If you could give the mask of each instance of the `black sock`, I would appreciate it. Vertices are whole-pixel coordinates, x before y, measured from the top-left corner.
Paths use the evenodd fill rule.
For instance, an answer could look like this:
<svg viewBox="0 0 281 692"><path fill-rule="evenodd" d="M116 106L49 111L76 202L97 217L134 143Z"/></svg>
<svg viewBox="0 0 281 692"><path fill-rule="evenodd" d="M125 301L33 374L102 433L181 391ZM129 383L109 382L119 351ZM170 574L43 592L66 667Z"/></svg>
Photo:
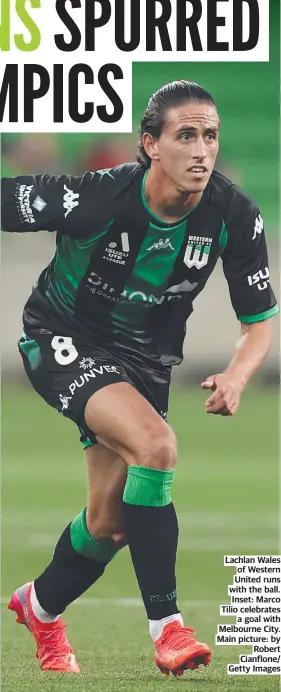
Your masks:
<svg viewBox="0 0 281 692"><path fill-rule="evenodd" d="M80 596L93 584L101 577L105 570L106 564L97 561L91 558L85 557L74 550L71 543L70 536L70 523L63 532L55 548L53 559L45 570L39 577L34 580L35 591L39 602L42 608L49 614L55 616L61 614L66 608L71 603Z"/></svg>
<svg viewBox="0 0 281 692"><path fill-rule="evenodd" d="M131 557L149 620L157 620L179 612L176 601L177 598L175 568L178 537L178 525L176 513L172 503L162 507L151 507L128 504L123 502L125 525Z"/></svg>

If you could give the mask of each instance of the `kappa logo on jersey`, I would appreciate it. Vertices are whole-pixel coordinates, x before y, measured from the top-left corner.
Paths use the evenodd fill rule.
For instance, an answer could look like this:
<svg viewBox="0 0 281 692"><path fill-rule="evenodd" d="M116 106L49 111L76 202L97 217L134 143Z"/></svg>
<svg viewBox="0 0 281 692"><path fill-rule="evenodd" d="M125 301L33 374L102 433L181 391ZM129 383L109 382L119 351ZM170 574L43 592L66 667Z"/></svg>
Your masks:
<svg viewBox="0 0 281 692"><path fill-rule="evenodd" d="M102 258L107 261L122 265L126 265L126 259L128 258L130 249L128 233L124 231L121 235L121 245L122 249L118 249L118 243L114 241L110 242L105 249L105 253Z"/></svg>
<svg viewBox="0 0 281 692"><path fill-rule="evenodd" d="M63 189L67 192L66 193L63 198L64 201L63 206L65 210L66 208L65 219L73 210L73 209L79 205L79 201L76 201L79 199L80 195L79 193L74 193L74 191L69 189L65 184Z"/></svg>
<svg viewBox="0 0 281 692"><path fill-rule="evenodd" d="M247 277L249 285L250 286L257 285L258 290L262 291L263 290L264 290L268 287L269 283L269 268L265 266L264 270L260 270L254 274Z"/></svg>
<svg viewBox="0 0 281 692"><path fill-rule="evenodd" d="M145 250L148 252L148 251L166 249L170 249L174 251L175 249L172 245L172 244L169 237L165 239L160 239L154 243L149 247Z"/></svg>
<svg viewBox="0 0 281 692"><path fill-rule="evenodd" d="M188 242L183 261L188 268L196 267L194 268L200 269L207 265L211 248L212 242L212 238L201 237L197 236L190 236Z"/></svg>
<svg viewBox="0 0 281 692"><path fill-rule="evenodd" d="M256 219L255 222L254 230L254 234L252 238L252 240L256 239L256 238L259 233L259 236L262 232L264 228L264 223L262 218L260 214Z"/></svg>

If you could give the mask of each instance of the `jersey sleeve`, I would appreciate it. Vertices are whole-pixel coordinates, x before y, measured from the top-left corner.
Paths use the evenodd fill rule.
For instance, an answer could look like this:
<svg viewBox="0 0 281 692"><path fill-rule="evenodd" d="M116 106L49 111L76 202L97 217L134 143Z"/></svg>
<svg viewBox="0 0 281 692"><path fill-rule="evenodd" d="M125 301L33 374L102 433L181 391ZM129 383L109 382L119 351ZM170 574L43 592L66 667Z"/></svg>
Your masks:
<svg viewBox="0 0 281 692"><path fill-rule="evenodd" d="M98 171L94 173L85 173L82 177L66 175L53 176L45 175L24 176L1 179L1 229L10 232L24 232L44 230L55 231L75 237L81 237L98 233L100 227L105 227L112 217L112 206L117 196L120 185L114 175L114 169L106 171Z"/></svg>
<svg viewBox="0 0 281 692"><path fill-rule="evenodd" d="M264 320L280 312L270 283L270 276L268 262L268 258L263 219L260 211L251 200L244 195L237 187L233 186L231 199L224 219L227 244L222 256L224 274L228 283L231 301L237 317L242 323L252 323Z"/></svg>

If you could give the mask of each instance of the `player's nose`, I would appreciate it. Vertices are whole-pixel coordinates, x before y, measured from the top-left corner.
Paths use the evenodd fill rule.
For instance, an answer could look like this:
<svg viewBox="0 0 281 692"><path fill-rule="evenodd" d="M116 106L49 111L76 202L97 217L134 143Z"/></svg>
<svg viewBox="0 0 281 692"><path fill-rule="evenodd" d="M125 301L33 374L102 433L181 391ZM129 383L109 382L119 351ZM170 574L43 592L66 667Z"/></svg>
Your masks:
<svg viewBox="0 0 281 692"><path fill-rule="evenodd" d="M199 137L198 138L194 144L193 154L193 158L196 159L204 160L206 157L206 153L207 155L206 147L203 138Z"/></svg>

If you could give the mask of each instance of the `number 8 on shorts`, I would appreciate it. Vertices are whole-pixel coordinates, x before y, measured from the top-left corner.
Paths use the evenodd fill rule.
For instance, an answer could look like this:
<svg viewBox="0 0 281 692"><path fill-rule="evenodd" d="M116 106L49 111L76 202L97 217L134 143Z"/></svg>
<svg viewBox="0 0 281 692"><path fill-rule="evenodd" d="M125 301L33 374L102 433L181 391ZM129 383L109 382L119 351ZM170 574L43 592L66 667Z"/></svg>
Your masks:
<svg viewBox="0 0 281 692"><path fill-rule="evenodd" d="M70 337L55 336L52 340L51 345L55 352L54 357L58 364L62 365L68 365L74 361L78 357L78 353L75 347L72 342L72 338Z"/></svg>

